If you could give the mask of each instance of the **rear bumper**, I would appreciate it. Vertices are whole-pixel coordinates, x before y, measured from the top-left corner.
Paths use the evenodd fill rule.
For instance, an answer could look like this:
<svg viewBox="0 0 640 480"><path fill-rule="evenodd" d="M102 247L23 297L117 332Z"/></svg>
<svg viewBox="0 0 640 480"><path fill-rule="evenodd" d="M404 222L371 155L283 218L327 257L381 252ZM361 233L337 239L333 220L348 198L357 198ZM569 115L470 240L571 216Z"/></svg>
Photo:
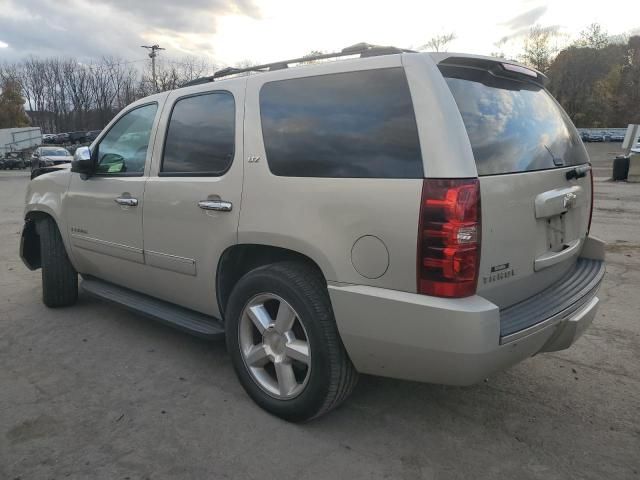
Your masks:
<svg viewBox="0 0 640 480"><path fill-rule="evenodd" d="M470 385L540 352L562 350L572 345L592 322L596 314L599 301L596 294L604 272L598 269L592 287L580 297L573 297L572 303L549 317L540 316L538 322L516 337L509 338L501 336L501 313L496 305L479 296L457 299L445 299L364 286L349 286L329 285L329 291L339 330L344 344L356 368L363 373L433 383L453 385ZM540 312L544 312L544 298L538 304ZM531 304L526 308L536 308Z"/></svg>

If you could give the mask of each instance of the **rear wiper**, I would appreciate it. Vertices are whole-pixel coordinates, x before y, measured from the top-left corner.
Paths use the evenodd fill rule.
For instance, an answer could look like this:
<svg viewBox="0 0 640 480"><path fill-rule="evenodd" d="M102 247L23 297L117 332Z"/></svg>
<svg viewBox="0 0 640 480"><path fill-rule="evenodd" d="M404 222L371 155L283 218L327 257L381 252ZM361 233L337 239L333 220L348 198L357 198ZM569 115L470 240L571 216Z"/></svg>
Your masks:
<svg viewBox="0 0 640 480"><path fill-rule="evenodd" d="M553 161L554 165L559 166L564 166L564 161L562 158L558 157L556 157L549 147L545 144L544 146L551 156Z"/></svg>

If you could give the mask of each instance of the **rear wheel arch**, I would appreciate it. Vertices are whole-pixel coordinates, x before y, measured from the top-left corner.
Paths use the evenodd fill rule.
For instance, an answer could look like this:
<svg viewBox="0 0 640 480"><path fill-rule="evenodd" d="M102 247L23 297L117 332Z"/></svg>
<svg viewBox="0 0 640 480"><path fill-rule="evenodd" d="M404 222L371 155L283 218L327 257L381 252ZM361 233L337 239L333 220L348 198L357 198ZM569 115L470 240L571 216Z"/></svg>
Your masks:
<svg viewBox="0 0 640 480"><path fill-rule="evenodd" d="M278 262L293 261L308 265L317 271L326 285L326 276L316 261L304 254L285 248L262 244L238 244L227 248L220 257L218 264L216 278L216 292L220 312L223 316L232 290L239 280L248 272L262 266Z"/></svg>

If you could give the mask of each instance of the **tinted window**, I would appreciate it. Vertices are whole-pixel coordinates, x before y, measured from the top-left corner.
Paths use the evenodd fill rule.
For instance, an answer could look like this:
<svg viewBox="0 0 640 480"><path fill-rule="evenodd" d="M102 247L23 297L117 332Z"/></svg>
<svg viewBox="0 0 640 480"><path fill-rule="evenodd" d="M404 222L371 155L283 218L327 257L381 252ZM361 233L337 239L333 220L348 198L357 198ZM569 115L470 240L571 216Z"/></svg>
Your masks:
<svg viewBox="0 0 640 480"><path fill-rule="evenodd" d="M274 174L283 176L326 177L421 178L423 171L416 122L407 81L401 68L386 69L343 73L278 81L265 84L260 92L260 106L263 134L268 164Z"/></svg>
<svg viewBox="0 0 640 480"><path fill-rule="evenodd" d="M533 83L497 77L485 71L458 67L440 66L461 113L471 143L479 175L487 175L531 171L580 164L588 162L585 150L576 130L566 115L547 91Z"/></svg>
<svg viewBox="0 0 640 480"><path fill-rule="evenodd" d="M134 109L127 113L116 122L98 145L98 162L97 173L108 174L128 173L141 174L144 170L150 135L158 104L151 104Z"/></svg>
<svg viewBox="0 0 640 480"><path fill-rule="evenodd" d="M165 173L178 174L202 174L219 175L225 172L230 166L234 156L235 122L235 107L233 95L221 92L184 98L178 101L175 105L172 112L166 138L161 172Z"/></svg>

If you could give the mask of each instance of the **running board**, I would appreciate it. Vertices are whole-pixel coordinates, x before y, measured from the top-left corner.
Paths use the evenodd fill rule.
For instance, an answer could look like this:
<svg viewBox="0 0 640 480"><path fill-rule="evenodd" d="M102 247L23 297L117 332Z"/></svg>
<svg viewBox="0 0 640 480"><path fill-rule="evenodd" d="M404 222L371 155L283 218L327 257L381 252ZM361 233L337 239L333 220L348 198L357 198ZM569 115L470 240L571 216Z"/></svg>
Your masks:
<svg viewBox="0 0 640 480"><path fill-rule="evenodd" d="M153 297L91 277L84 277L81 286L84 291L90 295L122 306L138 314L157 320L170 326L200 337L208 339L217 339L224 335L224 327L223 322L213 317L157 299Z"/></svg>

